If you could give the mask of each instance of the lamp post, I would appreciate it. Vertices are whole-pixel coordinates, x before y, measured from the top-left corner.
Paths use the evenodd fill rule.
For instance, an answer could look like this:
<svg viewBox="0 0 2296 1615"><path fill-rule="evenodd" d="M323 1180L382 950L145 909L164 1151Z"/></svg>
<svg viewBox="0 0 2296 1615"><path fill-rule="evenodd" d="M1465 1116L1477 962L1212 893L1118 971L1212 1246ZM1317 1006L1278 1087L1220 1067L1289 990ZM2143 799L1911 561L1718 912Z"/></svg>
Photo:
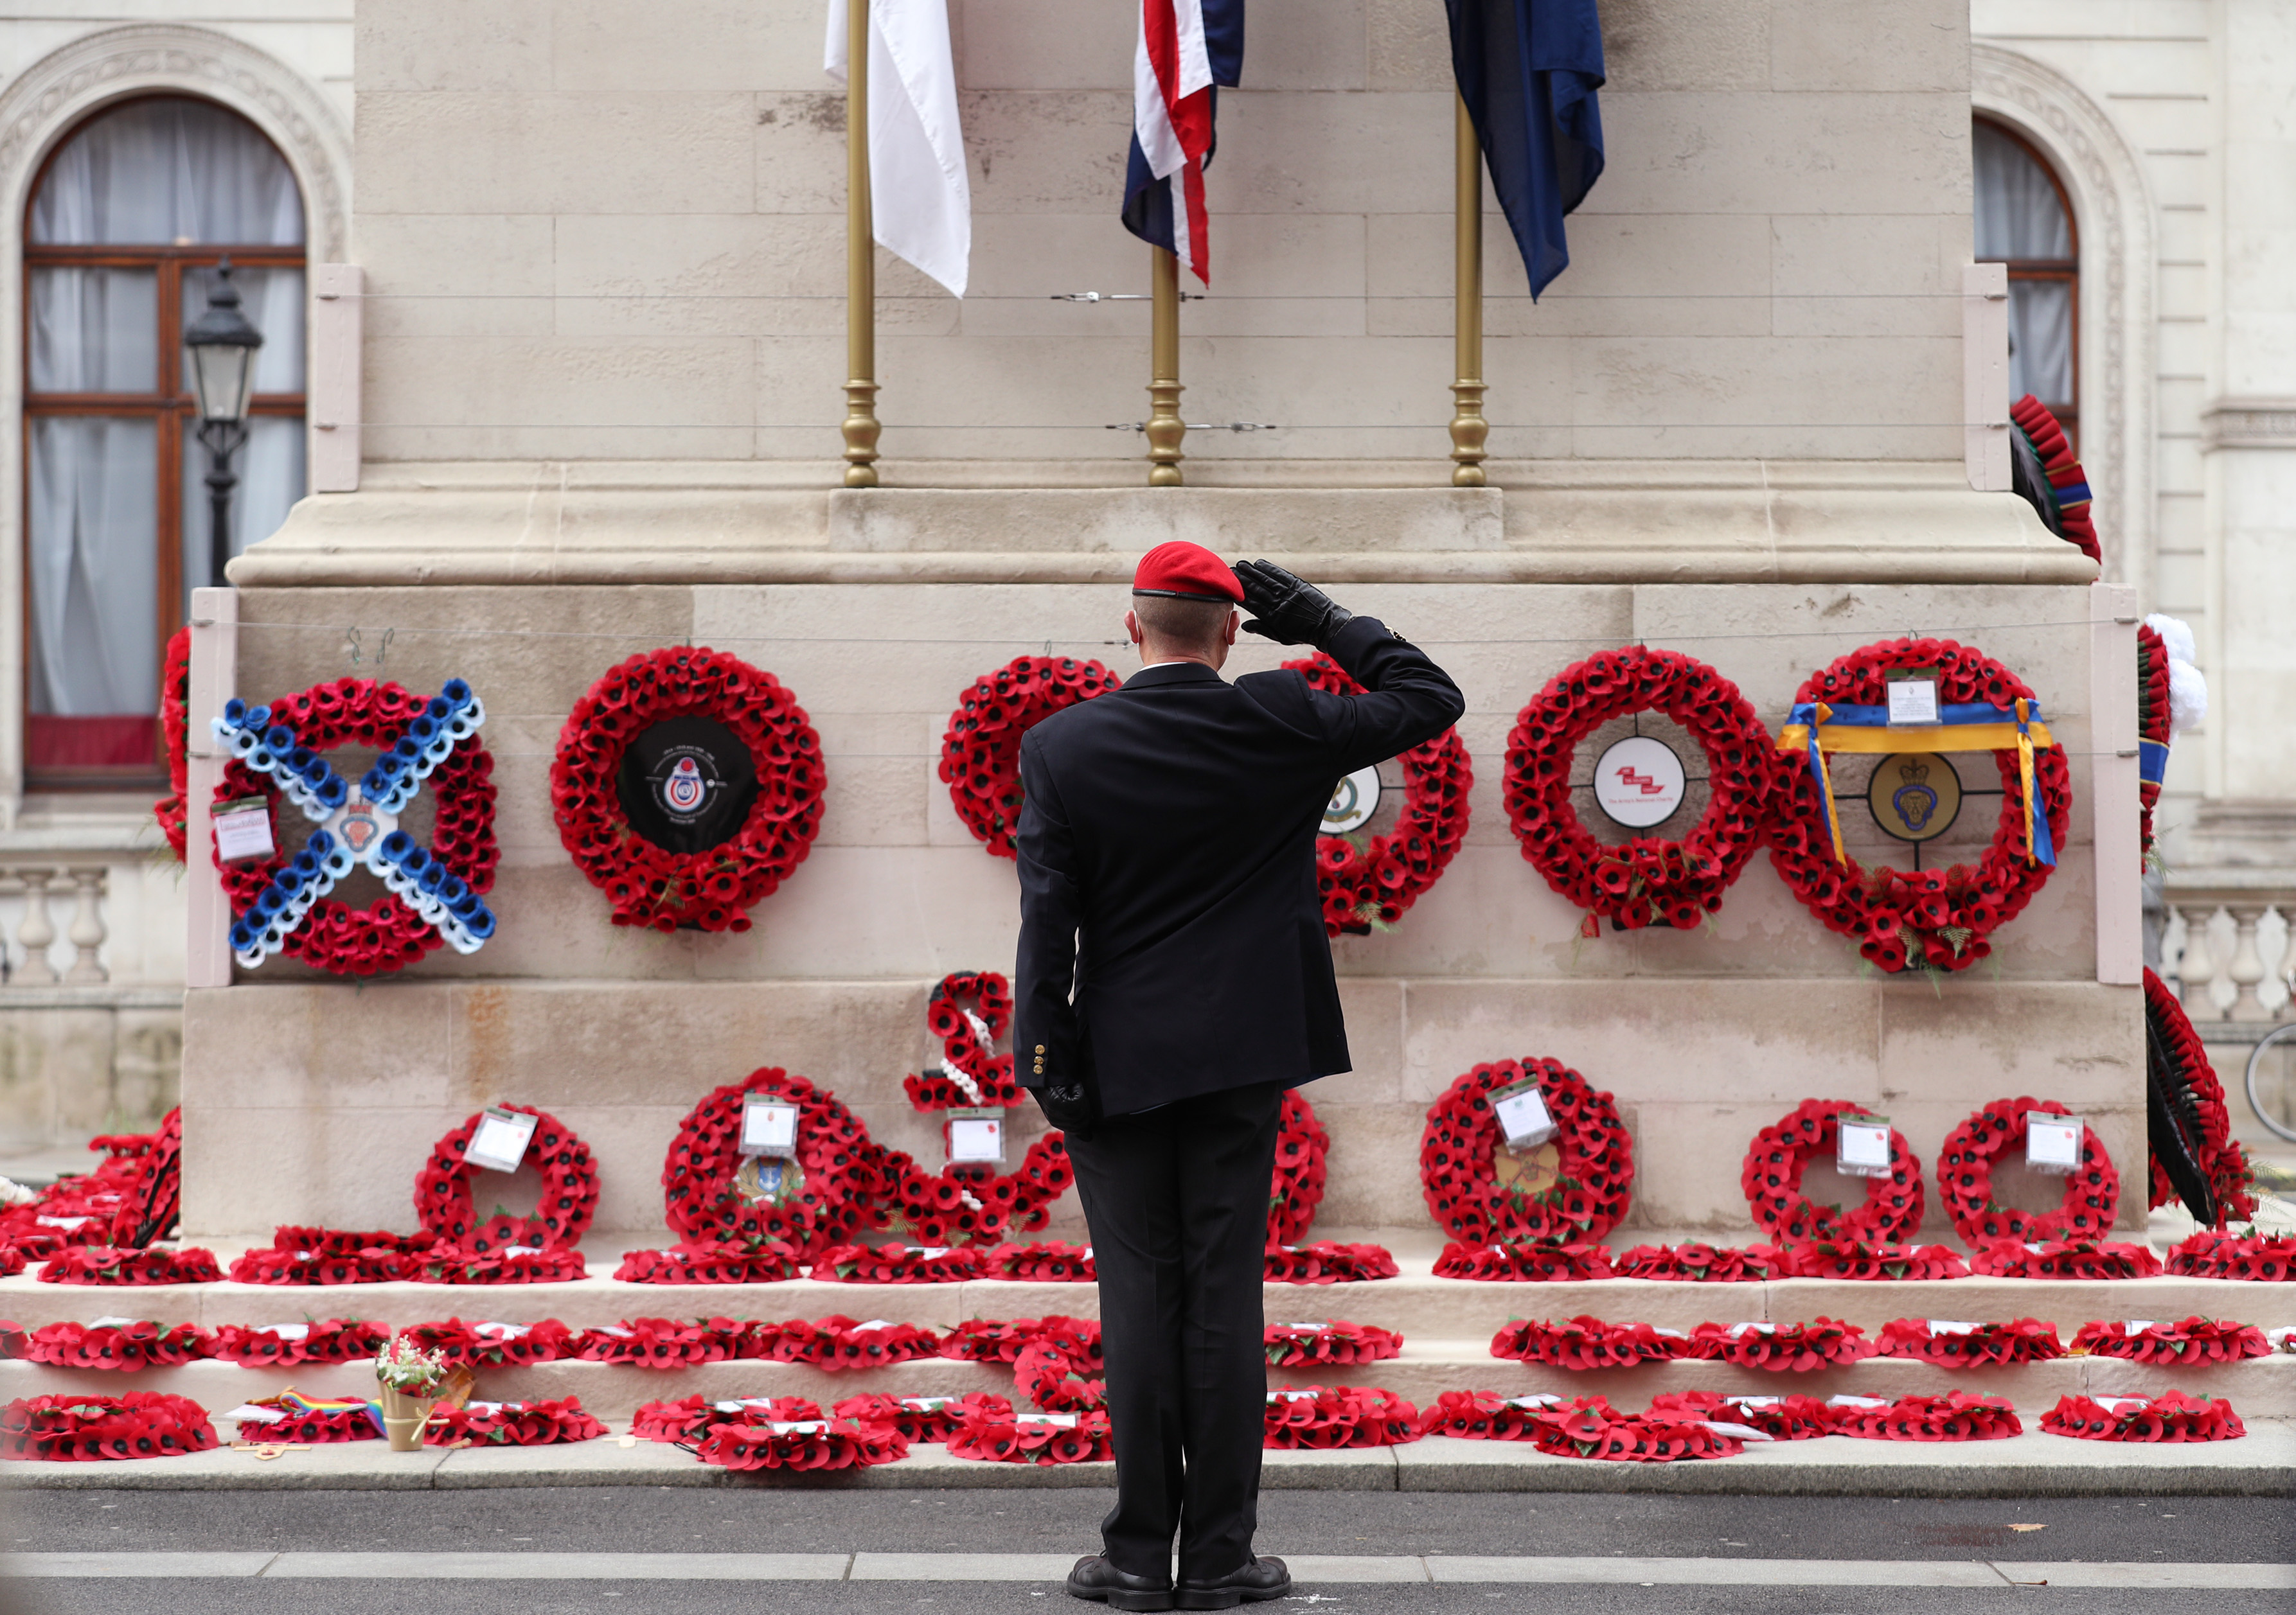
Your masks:
<svg viewBox="0 0 2296 1615"><path fill-rule="evenodd" d="M219 260L207 307L183 334L201 422L196 436L210 455L212 467L206 478L211 501L211 581L214 586L226 586L225 568L230 557L230 505L237 478L231 468L232 456L245 444L254 355L265 338L242 313L228 257Z"/></svg>

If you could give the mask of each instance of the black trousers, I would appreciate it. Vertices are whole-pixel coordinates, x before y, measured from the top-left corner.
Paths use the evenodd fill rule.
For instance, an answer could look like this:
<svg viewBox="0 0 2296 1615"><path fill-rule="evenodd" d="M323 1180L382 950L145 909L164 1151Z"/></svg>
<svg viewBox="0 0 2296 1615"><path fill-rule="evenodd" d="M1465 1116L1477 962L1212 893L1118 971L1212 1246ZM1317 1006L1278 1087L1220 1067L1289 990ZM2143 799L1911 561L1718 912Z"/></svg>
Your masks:
<svg viewBox="0 0 2296 1615"><path fill-rule="evenodd" d="M1091 1141L1068 1141L1095 1253L1118 1491L1116 1505L1102 1522L1105 1554L1119 1570L1160 1577L1170 1569L1176 1532L1181 1579L1217 1579L1240 1568L1253 1555L1267 1384L1262 1294L1267 1215L1283 1085L1269 1083L1192 1097L1147 1113L1103 1121Z"/></svg>

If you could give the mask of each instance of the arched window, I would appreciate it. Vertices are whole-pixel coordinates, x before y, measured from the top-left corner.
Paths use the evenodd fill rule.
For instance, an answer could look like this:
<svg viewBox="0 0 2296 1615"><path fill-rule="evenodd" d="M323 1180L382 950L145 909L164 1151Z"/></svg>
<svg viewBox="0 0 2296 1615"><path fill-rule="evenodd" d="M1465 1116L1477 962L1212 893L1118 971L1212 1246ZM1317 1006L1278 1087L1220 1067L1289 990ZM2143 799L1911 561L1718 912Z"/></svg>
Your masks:
<svg viewBox="0 0 2296 1615"><path fill-rule="evenodd" d="M56 786L151 775L158 766L157 694L161 647L184 617L190 588L213 583L205 450L200 445L180 334L205 309L217 260L228 255L246 315L264 336L254 366L249 439L232 464L239 478L230 519L232 553L275 531L304 489L304 211L293 174L276 149L244 118L205 101L156 96L116 105L83 124L51 155L34 187L26 224L26 514L29 653L25 769L31 783Z"/></svg>
<svg viewBox="0 0 2296 1615"><path fill-rule="evenodd" d="M2000 125L1979 118L1973 125L1975 258L2007 264L2010 287L2010 392L2013 398L2030 393L2048 407L2078 445L2079 262L2077 228L2067 192L2056 175L2028 141Z"/></svg>

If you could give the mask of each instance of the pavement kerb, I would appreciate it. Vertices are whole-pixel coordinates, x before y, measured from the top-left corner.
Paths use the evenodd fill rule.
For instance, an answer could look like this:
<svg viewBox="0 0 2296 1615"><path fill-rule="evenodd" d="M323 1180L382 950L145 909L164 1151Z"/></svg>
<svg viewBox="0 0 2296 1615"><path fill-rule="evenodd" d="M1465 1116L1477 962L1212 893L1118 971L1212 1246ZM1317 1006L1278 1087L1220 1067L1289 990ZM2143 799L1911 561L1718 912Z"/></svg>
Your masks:
<svg viewBox="0 0 2296 1615"><path fill-rule="evenodd" d="M1268 1489L1624 1493L1759 1496L2009 1497L2296 1496L2296 1423L2255 1422L2245 1439L2213 1444L2126 1445L2078 1441L2036 1431L1987 1443L1886 1443L1841 1438L1751 1446L1741 1456L1718 1461L1637 1464L1548 1456L1516 1444L1434 1437L1395 1448L1267 1454L1262 1483ZM791 1487L826 1489L1013 1489L1113 1486L1110 1464L1041 1466L976 1463L953 1458L939 1445L918 1445L905 1462L864 1471L807 1474L737 1473L703 1465L671 1446L611 1438L543 1448L490 1448L392 1454L375 1442L318 1448L267 1460L226 1448L182 1458L103 1464L12 1463L0 1467L0 1487L53 1489L373 1490L588 1486Z"/></svg>

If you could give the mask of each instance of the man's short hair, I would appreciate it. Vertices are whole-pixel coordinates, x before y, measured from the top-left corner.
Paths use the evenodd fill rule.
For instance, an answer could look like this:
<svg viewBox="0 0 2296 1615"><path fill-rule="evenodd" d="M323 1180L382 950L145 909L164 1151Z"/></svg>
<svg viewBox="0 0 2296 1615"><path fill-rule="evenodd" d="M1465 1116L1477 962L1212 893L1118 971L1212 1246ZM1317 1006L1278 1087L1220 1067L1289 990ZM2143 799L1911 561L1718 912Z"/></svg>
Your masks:
<svg viewBox="0 0 2296 1615"><path fill-rule="evenodd" d="M1168 644L1191 648L1209 649L1221 641L1224 626L1234 606L1226 600L1189 599L1137 592L1132 596L1133 607L1144 632Z"/></svg>

